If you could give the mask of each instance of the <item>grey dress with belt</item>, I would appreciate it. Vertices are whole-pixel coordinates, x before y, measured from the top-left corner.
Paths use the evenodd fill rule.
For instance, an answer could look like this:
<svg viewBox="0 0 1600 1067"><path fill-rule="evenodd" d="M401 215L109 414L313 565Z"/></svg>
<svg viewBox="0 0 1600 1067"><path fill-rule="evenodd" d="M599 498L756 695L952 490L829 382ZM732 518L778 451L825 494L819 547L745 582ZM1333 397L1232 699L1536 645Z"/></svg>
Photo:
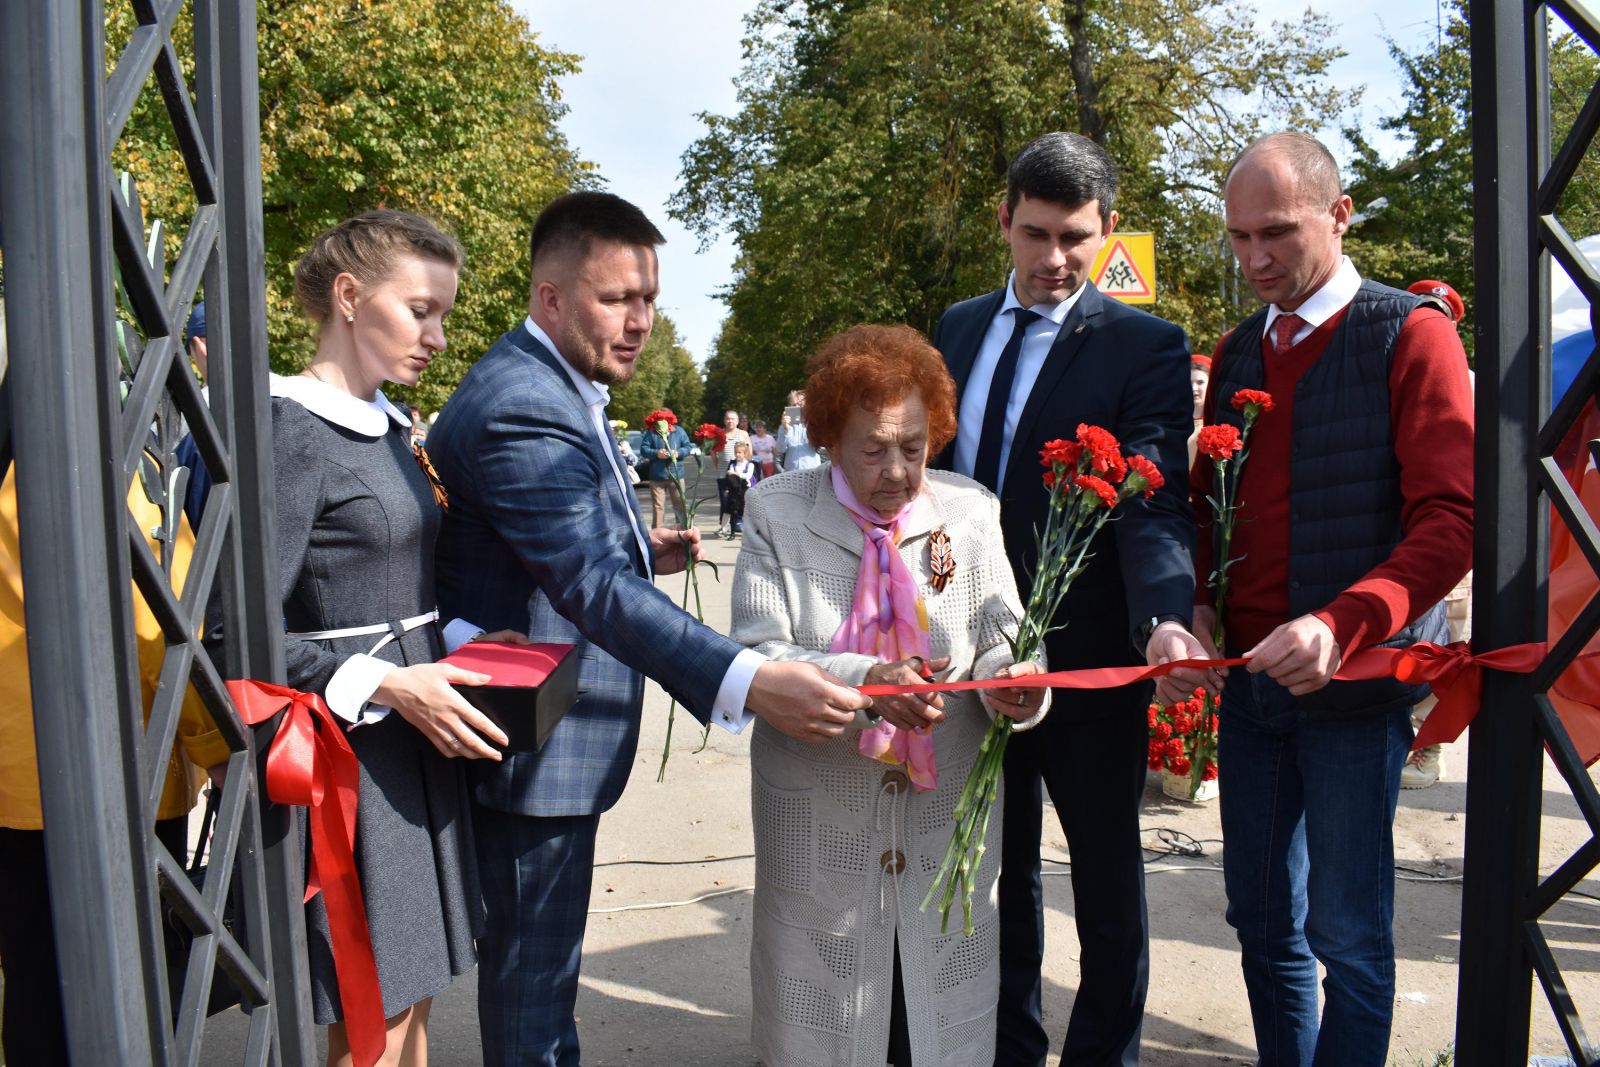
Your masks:
<svg viewBox="0 0 1600 1067"><path fill-rule="evenodd" d="M279 559L288 685L302 691L323 693L353 655L369 653L380 637L371 635L322 640L297 639L294 635L409 619L434 609L434 547L441 516L431 485L410 450L406 417L380 397L381 413L364 402L307 379L274 379L272 405ZM473 943L483 924L463 763L445 758L397 712L370 722L371 712L346 734L361 764L355 852L387 1018L440 992L475 963ZM342 1020L325 910L320 894L306 906L314 1017L323 1024ZM375 657L400 665L433 662L444 653L438 626L425 623L375 651Z"/></svg>

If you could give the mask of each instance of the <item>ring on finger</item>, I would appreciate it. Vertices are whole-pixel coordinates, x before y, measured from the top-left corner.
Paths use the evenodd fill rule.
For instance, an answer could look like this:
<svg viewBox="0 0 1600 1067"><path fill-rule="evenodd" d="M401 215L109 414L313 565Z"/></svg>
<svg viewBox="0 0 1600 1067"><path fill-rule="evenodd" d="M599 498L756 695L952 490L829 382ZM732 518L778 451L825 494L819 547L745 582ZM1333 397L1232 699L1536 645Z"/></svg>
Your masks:
<svg viewBox="0 0 1600 1067"><path fill-rule="evenodd" d="M453 748L459 748L462 744L461 740L453 734L446 734L446 740L448 745Z"/></svg>

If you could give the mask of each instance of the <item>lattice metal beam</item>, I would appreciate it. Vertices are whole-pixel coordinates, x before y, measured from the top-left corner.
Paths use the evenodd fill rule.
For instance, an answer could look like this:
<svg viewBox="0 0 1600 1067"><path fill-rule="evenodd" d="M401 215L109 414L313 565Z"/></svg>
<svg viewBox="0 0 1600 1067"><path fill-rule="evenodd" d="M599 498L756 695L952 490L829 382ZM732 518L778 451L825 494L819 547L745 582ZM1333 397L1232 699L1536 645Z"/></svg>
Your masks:
<svg viewBox="0 0 1600 1067"><path fill-rule="evenodd" d="M120 719L128 697L120 669L83 670L86 653L114 665L130 636L118 612L107 610L121 541L103 519L122 498L100 461L112 414L97 383L97 359L108 350L110 287L97 288L99 261L109 250L106 204L95 177L107 167L97 135L102 77L86 41L96 38L95 10L74 4L0 3L0 199L6 223L8 336L18 357L8 368L16 440L49 442L47 447L16 450L17 478L29 495L20 517L28 628L51 639L29 643L29 659L46 826L75 829L73 833L52 833L48 855L58 953L74 1061L91 1064L149 1061L151 1012L145 1000L139 915L144 898L130 849L129 787ZM79 477L61 478L62 469L76 469ZM85 302L63 300L63 289Z"/></svg>

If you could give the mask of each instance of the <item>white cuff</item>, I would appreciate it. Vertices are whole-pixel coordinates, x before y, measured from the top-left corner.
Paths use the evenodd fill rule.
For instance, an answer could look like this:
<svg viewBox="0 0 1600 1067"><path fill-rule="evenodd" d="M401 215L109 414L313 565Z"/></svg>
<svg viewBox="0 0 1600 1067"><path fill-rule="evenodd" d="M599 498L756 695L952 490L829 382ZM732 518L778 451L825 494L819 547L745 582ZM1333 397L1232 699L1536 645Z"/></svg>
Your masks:
<svg viewBox="0 0 1600 1067"><path fill-rule="evenodd" d="M766 657L748 648L739 652L729 667L720 686L713 708L711 721L733 734L738 734L754 716L745 706L757 669L769 661Z"/></svg>
<svg viewBox="0 0 1600 1067"><path fill-rule="evenodd" d="M484 632L482 628L464 619L454 618L443 627L441 633L447 654L452 653L471 641L479 634Z"/></svg>
<svg viewBox="0 0 1600 1067"><path fill-rule="evenodd" d="M351 724L358 724L364 720L363 711L375 691L390 671L396 669L396 664L365 654L354 654L345 660L330 679L324 690L324 699L330 710Z"/></svg>

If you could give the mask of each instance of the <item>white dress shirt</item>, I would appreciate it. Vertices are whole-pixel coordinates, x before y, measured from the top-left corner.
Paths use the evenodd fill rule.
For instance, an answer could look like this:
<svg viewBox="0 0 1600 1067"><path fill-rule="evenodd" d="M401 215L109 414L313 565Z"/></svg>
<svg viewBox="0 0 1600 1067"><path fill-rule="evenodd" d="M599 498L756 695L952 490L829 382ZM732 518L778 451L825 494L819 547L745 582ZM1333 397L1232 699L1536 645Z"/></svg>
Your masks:
<svg viewBox="0 0 1600 1067"><path fill-rule="evenodd" d="M1262 336L1270 337L1274 321L1283 314L1295 314L1304 320L1293 336L1291 346L1297 345L1351 302L1361 286L1362 279L1349 257L1345 256L1334 275L1292 312L1286 312L1276 304L1269 305Z"/></svg>
<svg viewBox="0 0 1600 1067"><path fill-rule="evenodd" d="M958 431L954 456L954 470L969 477L973 475L984 418L994 374L999 358L1014 330L1015 319L1010 309L1023 307L1015 294L1015 275L1014 270L1006 283L1004 300L985 333L967 380L958 412ZM1033 387L1062 325L1087 286L1081 286L1073 295L1057 304L1035 304L1029 309L1041 316L1026 327L1006 409L996 494L1002 488L1014 434Z"/></svg>
<svg viewBox="0 0 1600 1067"><path fill-rule="evenodd" d="M550 337L530 316L523 323L530 334L552 353L572 381L590 412L592 425L601 451L607 458L619 489L626 499L633 492L617 461L617 452L603 411L610 397L607 387L591 380L572 367ZM713 705L712 719L733 734L740 732L752 716L744 707L756 672L769 659L751 650L745 649L739 652L725 674ZM631 525L645 561L647 578L653 578L648 537L634 508L628 509Z"/></svg>

